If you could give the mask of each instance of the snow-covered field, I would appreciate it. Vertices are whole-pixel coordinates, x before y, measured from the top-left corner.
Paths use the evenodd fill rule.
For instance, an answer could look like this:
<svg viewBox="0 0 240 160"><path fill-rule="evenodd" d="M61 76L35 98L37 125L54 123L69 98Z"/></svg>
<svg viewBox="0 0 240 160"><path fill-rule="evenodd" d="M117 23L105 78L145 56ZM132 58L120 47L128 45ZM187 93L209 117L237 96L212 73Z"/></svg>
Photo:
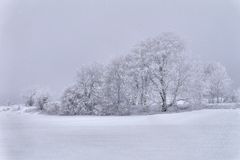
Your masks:
<svg viewBox="0 0 240 160"><path fill-rule="evenodd" d="M0 160L240 160L240 110L236 109L216 110L212 109L174 114L166 114L146 116L107 117L74 116L51 116L35 114L28 114L19 112L0 112Z"/></svg>

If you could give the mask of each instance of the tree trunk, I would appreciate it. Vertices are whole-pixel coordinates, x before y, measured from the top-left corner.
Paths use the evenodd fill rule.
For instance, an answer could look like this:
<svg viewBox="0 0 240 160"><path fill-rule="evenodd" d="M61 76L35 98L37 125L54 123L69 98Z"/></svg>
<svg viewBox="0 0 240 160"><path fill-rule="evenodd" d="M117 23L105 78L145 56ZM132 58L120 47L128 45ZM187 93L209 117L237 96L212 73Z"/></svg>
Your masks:
<svg viewBox="0 0 240 160"><path fill-rule="evenodd" d="M168 107L167 104L167 96L165 91L163 89L162 97L161 95L162 99L162 112L166 112Z"/></svg>
<svg viewBox="0 0 240 160"><path fill-rule="evenodd" d="M162 95L161 93L162 101L162 112L166 112L168 107L167 104L167 93L165 87L165 82L162 78L161 82L162 88L163 86L162 91Z"/></svg>
<svg viewBox="0 0 240 160"><path fill-rule="evenodd" d="M166 99L163 100L162 108L162 112L166 112L167 110L167 106Z"/></svg>

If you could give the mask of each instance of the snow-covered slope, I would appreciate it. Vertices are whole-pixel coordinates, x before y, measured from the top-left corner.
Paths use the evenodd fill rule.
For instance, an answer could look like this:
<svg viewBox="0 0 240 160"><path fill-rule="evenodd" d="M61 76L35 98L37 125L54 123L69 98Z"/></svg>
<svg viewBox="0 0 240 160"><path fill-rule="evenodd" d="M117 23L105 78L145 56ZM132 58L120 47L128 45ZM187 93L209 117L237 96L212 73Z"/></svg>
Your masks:
<svg viewBox="0 0 240 160"><path fill-rule="evenodd" d="M0 159L3 160L101 160L240 160L240 110L218 110L206 110L189 112L174 114L167 114L147 116L106 117L76 116L78 117L36 115L12 112L0 112Z"/></svg>

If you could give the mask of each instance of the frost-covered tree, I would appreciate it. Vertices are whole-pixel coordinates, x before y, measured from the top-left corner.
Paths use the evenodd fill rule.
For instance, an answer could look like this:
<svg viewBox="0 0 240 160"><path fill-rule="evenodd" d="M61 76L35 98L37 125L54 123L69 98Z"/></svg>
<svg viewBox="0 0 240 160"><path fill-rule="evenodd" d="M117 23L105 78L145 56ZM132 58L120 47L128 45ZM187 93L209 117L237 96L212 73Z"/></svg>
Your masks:
<svg viewBox="0 0 240 160"><path fill-rule="evenodd" d="M166 33L154 38L146 40L139 44L138 49L140 54L145 57L146 65L150 76L150 80L155 90L159 95L161 100L160 101L162 104L162 112L166 112L169 107L177 103L177 99L182 88L185 84L185 82L188 76L188 71L187 73L188 66L185 60L184 51L184 44L178 37L173 34L169 33Z"/></svg>
<svg viewBox="0 0 240 160"><path fill-rule="evenodd" d="M38 96L37 94L36 101L36 105L40 110L44 110L44 108L47 104L48 102L49 104L50 98L49 94L39 94Z"/></svg>
<svg viewBox="0 0 240 160"><path fill-rule="evenodd" d="M36 87L34 90L34 94L35 92L34 97L34 107L35 105L38 109L43 111L44 110L46 105L50 102L50 96L49 92L50 93L49 89L42 87Z"/></svg>
<svg viewBox="0 0 240 160"><path fill-rule="evenodd" d="M141 53L141 50L137 48L135 49L134 50L134 54L130 55L129 54L126 58L127 68L127 73L130 81L129 83L129 87L131 88L133 99L133 104L138 105L146 106L148 104L150 89L150 81L148 67L147 57L145 57L145 54Z"/></svg>
<svg viewBox="0 0 240 160"><path fill-rule="evenodd" d="M204 102L205 97L207 89L206 82L206 76L204 72L205 65L201 61L191 60L190 68L189 71L190 73L189 78L188 78L185 92L183 93L183 97L185 97L185 101L191 104L198 105Z"/></svg>
<svg viewBox="0 0 240 160"><path fill-rule="evenodd" d="M108 111L112 114L122 114L120 113L126 114L128 111L129 104L131 103L131 95L129 94L131 89L128 84L129 84L127 72L128 69L124 58L120 58L115 60L107 67L107 68L106 72L104 90L105 103L108 107Z"/></svg>
<svg viewBox="0 0 240 160"><path fill-rule="evenodd" d="M65 114L75 115L80 114L88 115L97 114L94 112L97 112L95 107L103 102L102 101L102 95L103 75L103 70L102 66L98 65L97 65L89 67L85 67L80 70L77 75L77 83L73 86L67 89L64 94L62 98L62 113Z"/></svg>
<svg viewBox="0 0 240 160"><path fill-rule="evenodd" d="M231 80L226 71L225 67L219 63L210 63L196 62L196 61L191 63L191 73L190 77L188 81L187 92L186 92L188 99L188 101L195 104L198 103L214 103L227 102L231 102L235 100L234 91L232 87L231 86Z"/></svg>
<svg viewBox="0 0 240 160"><path fill-rule="evenodd" d="M227 73L226 68L222 65L219 63L213 63L206 65L204 72L205 73L207 90L206 96L208 97L210 103L218 103L223 102L224 98L228 93L231 85L231 79Z"/></svg>
<svg viewBox="0 0 240 160"><path fill-rule="evenodd" d="M66 115L79 115L82 107L85 104L82 104L82 99L81 101L82 96L81 93L81 89L76 85L72 85L74 86L69 87L65 90L63 95L61 99L61 106L60 113Z"/></svg>
<svg viewBox="0 0 240 160"><path fill-rule="evenodd" d="M223 101L225 103L235 103L239 102L240 98L240 90L239 89L235 89L233 87L229 88L229 89L226 95L224 96Z"/></svg>
<svg viewBox="0 0 240 160"><path fill-rule="evenodd" d="M32 89L33 88L27 89L25 90L23 94L24 94L25 104L27 106L33 106L42 111L45 109L46 104L50 102L50 98L49 89L48 89L41 87L37 86L39 87L35 87Z"/></svg>
<svg viewBox="0 0 240 160"><path fill-rule="evenodd" d="M34 106L36 102L35 103L36 90L35 89L31 89L31 90L26 91L26 93L24 93L25 105L28 106Z"/></svg>

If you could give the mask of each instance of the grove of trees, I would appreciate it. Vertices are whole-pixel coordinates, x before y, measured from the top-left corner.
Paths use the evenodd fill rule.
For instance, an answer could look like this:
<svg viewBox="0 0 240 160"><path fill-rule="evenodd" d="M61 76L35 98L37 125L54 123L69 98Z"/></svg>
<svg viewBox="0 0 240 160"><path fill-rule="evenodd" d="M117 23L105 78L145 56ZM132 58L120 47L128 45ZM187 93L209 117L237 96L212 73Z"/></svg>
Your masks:
<svg viewBox="0 0 240 160"><path fill-rule="evenodd" d="M235 95L239 95L239 91L234 92L231 86L231 80L224 66L219 63L205 63L195 60L187 55L184 42L177 36L172 33L164 33L156 37L145 40L136 45L131 54L116 59L106 66L96 64L88 67L83 67L77 74L77 81L70 87L66 89L62 97L58 110L58 114L71 115L125 115L130 114L131 107L141 107L147 110L152 106L158 106L160 112L167 112L169 108L176 107L180 104L197 105L204 103L214 103L231 102L237 99ZM38 102L41 109L47 100L43 95ZM32 106L34 94L31 94L27 103Z"/></svg>

